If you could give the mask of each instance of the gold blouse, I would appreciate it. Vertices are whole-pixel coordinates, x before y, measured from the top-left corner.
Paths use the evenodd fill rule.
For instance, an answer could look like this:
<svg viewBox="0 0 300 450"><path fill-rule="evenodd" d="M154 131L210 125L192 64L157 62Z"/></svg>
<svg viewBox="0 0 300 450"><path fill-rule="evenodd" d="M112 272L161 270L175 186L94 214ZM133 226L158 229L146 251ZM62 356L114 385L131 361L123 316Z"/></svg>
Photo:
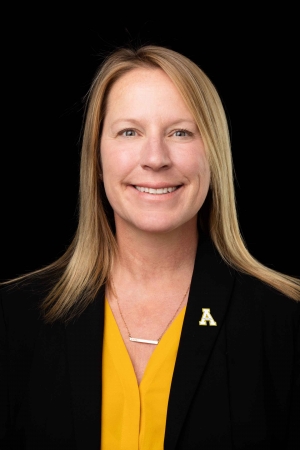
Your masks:
<svg viewBox="0 0 300 450"><path fill-rule="evenodd" d="M105 320L102 365L102 397L101 450L162 450L163 448L169 394L186 306L182 309L164 334L151 356L140 384L138 385L135 373L128 353L117 325L107 300L105 300Z"/></svg>

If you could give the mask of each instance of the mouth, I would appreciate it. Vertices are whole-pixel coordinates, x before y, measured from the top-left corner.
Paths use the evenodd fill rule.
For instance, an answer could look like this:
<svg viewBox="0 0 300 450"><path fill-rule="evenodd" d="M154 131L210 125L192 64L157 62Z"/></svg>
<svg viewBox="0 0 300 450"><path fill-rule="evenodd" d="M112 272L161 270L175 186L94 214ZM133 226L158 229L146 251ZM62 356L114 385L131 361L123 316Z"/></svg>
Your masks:
<svg viewBox="0 0 300 450"><path fill-rule="evenodd" d="M158 189L146 187L140 186L133 186L140 192L147 193L156 195L160 195L167 194L173 192L179 188L181 187L179 186L173 186L161 188L156 188Z"/></svg>

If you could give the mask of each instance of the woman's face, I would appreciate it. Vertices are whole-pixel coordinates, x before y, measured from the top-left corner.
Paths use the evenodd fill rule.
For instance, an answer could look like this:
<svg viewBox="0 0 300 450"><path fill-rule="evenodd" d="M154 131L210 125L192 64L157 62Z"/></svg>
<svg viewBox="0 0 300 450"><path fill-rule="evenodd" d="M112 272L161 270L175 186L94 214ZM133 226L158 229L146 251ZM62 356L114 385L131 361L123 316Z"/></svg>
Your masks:
<svg viewBox="0 0 300 450"><path fill-rule="evenodd" d="M114 211L117 232L123 227L154 233L165 233L180 228L188 230L191 223L196 223L197 214L203 203L208 192L210 181L210 171L202 140L194 119L174 84L162 69L135 69L124 75L113 85L108 96L107 108L101 140L101 155L104 185L107 197Z"/></svg>

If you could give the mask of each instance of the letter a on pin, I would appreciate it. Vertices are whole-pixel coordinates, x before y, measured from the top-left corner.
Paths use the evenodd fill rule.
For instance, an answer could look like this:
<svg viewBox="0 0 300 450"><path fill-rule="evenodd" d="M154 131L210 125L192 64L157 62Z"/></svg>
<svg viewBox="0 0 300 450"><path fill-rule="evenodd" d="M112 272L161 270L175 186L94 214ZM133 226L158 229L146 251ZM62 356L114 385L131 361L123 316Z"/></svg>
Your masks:
<svg viewBox="0 0 300 450"><path fill-rule="evenodd" d="M199 320L199 325L202 326L206 326L208 321L210 326L217 326L217 323L213 318L210 312L210 309L208 308L202 308L202 316L200 322Z"/></svg>

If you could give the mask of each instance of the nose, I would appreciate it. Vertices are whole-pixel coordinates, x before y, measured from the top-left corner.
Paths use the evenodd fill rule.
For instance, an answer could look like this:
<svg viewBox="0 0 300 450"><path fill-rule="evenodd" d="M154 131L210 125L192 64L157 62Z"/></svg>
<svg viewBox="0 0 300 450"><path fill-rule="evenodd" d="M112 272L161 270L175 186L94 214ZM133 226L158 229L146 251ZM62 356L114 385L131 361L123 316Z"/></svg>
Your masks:
<svg viewBox="0 0 300 450"><path fill-rule="evenodd" d="M140 165L145 169L148 170L158 171L164 169L168 169L171 165L171 160L169 150L167 145L164 141L163 137L152 136L154 137L148 137L142 148Z"/></svg>

